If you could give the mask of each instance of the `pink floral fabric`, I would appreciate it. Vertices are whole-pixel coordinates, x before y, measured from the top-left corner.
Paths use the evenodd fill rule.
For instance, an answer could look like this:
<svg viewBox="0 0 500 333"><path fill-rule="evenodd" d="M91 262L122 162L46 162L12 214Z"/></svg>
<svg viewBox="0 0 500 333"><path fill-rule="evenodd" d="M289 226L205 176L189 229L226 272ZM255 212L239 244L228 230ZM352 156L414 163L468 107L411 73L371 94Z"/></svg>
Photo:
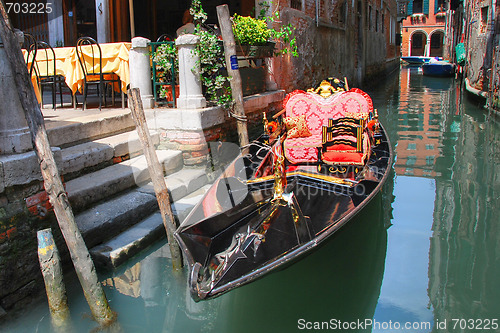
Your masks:
<svg viewBox="0 0 500 333"><path fill-rule="evenodd" d="M317 162L317 147L321 147L321 140L322 126L328 124L328 119L331 118L335 119L358 113L366 113L372 110L373 106L370 97L361 90L357 89L335 94L325 99L316 93L299 91L292 92L285 100L285 113L286 117L295 117L305 115L308 128L312 136L304 138L295 138L291 139L287 138L284 143L285 151L285 155L291 163Z"/></svg>

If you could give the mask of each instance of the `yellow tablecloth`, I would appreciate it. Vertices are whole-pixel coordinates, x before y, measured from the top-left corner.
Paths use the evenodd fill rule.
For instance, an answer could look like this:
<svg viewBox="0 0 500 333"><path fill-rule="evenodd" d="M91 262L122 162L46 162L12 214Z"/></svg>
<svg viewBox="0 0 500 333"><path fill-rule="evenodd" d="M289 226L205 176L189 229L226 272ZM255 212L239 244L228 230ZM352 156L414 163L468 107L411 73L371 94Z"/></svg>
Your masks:
<svg viewBox="0 0 500 333"><path fill-rule="evenodd" d="M120 42L122 43L108 43L100 44L102 53L102 62L103 72L111 72L116 74L120 77L121 83L121 90L126 93L127 87L130 82L129 69L129 51L131 47L131 43ZM74 94L78 91L82 91L84 80L84 73L79 63L75 47L60 47L54 49L56 64L56 74L61 75L65 77L65 82ZM38 65L37 69L40 76L47 76L53 74L53 57L50 50L46 53L43 48L37 52L36 60ZM92 56L92 50L90 45L82 47L85 60L89 63ZM48 71L46 65L46 61L50 61ZM98 51L94 51L94 55L98 57ZM35 89L38 99L40 93ZM27 51L23 50L26 59ZM99 66L97 61L96 70ZM36 78L31 80L36 82Z"/></svg>
<svg viewBox="0 0 500 333"><path fill-rule="evenodd" d="M100 44L102 53L102 72L113 73L117 74L120 78L121 82L121 90L126 93L127 89L127 85L130 83L129 68L129 51L131 47L131 43L106 43L104 44ZM74 64L72 64L72 71L68 73L68 76L65 75L67 84L74 93L82 90L84 79L84 74L77 57L76 53L76 49L74 49ZM92 50L90 45L82 47L82 51L87 64L89 64L92 57ZM99 70L99 65L97 61L95 70ZM94 50L94 54L98 54L98 51Z"/></svg>

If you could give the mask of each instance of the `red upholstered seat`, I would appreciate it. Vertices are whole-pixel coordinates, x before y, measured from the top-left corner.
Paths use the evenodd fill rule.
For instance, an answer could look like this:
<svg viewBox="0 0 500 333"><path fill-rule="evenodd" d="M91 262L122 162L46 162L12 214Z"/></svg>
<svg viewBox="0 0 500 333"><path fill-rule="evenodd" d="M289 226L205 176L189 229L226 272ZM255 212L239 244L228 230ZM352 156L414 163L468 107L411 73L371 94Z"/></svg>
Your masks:
<svg viewBox="0 0 500 333"><path fill-rule="evenodd" d="M333 165L364 165L365 161L369 154L370 146L370 140L368 135L367 132L363 133L363 140L362 151L358 151L355 147L344 144L336 144L325 147L324 151L321 152L321 157L322 161L326 164Z"/></svg>
<svg viewBox="0 0 500 333"><path fill-rule="evenodd" d="M291 93L285 98L284 103L285 115L288 117L294 117L305 115L308 129L312 135L308 137L295 138L291 139L287 138L284 142L285 157L292 163L310 163L318 161L318 148L322 146L322 127L327 125L329 117L335 119L347 116L352 116L358 114L367 114L374 109L369 95L358 89L353 89L346 92L337 93L325 98L313 92L295 91Z"/></svg>

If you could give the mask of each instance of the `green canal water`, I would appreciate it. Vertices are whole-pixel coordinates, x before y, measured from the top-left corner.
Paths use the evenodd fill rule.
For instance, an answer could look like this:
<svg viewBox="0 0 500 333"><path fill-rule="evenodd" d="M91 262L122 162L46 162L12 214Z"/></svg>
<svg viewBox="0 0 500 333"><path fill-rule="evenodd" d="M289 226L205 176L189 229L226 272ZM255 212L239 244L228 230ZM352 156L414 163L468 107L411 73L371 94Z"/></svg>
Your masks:
<svg viewBox="0 0 500 333"><path fill-rule="evenodd" d="M425 77L415 68L403 68L369 93L391 139L395 154L394 168L381 193L345 227L315 252L284 270L274 273L213 300L193 303L187 290L185 274L172 274L164 243L157 244L113 273L101 276L112 309L118 313L119 325L122 332L299 332L307 331L372 332L500 332L500 119L460 93L457 80ZM28 309L23 317L0 328L0 332L52 332L47 306L43 303ZM76 282L68 281L73 326L75 332L89 332L97 326L89 318L89 309Z"/></svg>

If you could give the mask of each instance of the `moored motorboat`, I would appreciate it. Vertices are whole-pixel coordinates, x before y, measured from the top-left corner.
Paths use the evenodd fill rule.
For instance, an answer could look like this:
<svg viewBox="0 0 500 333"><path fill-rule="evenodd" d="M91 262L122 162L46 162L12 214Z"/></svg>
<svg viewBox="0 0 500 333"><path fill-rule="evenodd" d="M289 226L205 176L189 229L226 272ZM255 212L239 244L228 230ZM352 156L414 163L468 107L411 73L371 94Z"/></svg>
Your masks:
<svg viewBox="0 0 500 333"><path fill-rule="evenodd" d="M429 62L431 59L435 59L434 57L416 56L402 56L401 59L409 65L414 65L419 66Z"/></svg>
<svg viewBox="0 0 500 333"><path fill-rule="evenodd" d="M452 63L445 61L431 61L422 65L422 71L424 75L431 76L446 77L450 77L455 75L455 65Z"/></svg>
<svg viewBox="0 0 500 333"><path fill-rule="evenodd" d="M266 133L242 149L240 154L222 173L180 226L175 234L189 267L189 283L192 297L197 301L218 296L232 289L254 280L301 257L315 248L338 230L371 200L379 190L387 177L392 164L392 152L389 140L368 95L359 89L350 89L340 80L323 81L315 90L291 92L284 100L283 121L269 122L265 120Z"/></svg>

